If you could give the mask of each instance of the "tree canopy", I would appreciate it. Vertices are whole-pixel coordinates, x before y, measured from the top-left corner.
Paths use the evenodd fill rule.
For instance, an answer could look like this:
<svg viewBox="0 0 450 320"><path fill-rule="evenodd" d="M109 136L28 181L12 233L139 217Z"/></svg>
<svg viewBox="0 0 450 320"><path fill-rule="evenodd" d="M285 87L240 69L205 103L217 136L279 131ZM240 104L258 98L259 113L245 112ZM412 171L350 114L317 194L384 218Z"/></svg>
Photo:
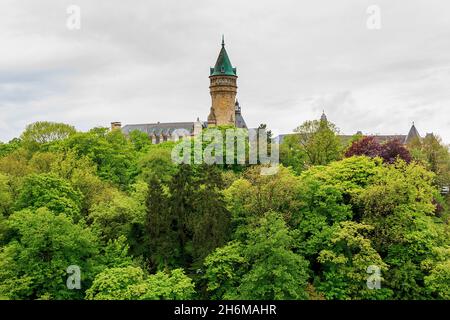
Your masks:
<svg viewBox="0 0 450 320"><path fill-rule="evenodd" d="M450 185L450 156L448 147L434 134L405 145L397 141L378 143L374 137L354 136L348 144L339 137L337 127L324 119L301 124L292 135L285 136L280 147L281 163L272 174L262 174L262 164L237 164L237 154L221 154L222 159L233 158L236 164L178 163L172 159L172 151L183 142L163 142L155 146L145 133L135 131L127 135L118 130L97 127L83 133L66 124L40 122L29 125L20 137L0 145L0 297L7 299L157 300L162 299L344 299L450 299L450 198L445 187ZM203 143L201 151L208 150L208 143ZM188 141L192 146L198 137ZM218 129L223 133L227 127Z"/></svg>

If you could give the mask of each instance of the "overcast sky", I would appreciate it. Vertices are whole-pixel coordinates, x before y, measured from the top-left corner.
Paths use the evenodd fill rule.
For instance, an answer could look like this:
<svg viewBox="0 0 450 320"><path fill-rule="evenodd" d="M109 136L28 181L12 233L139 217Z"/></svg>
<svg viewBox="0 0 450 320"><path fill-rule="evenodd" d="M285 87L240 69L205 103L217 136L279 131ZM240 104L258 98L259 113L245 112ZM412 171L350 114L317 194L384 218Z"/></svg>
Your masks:
<svg viewBox="0 0 450 320"><path fill-rule="evenodd" d="M124 124L154 122L194 121L197 117L205 121L211 105L209 91L209 67L214 65L220 49L221 34L225 34L226 47L232 63L238 70L238 96L246 122L251 128L265 122L278 133L287 133L306 120L319 118L323 108L329 119L339 127L342 133L352 134L359 130L365 133L406 134L414 120L420 133L435 132L450 144L450 2L446 0L350 0L280 1L208 0L128 0L0 0L0 142L19 136L28 123L44 120L68 123L83 131L95 126L108 126L111 121L120 121ZM68 30L66 8L73 3L81 8L81 30ZM376 4L381 10L381 30L367 29L368 6Z"/></svg>

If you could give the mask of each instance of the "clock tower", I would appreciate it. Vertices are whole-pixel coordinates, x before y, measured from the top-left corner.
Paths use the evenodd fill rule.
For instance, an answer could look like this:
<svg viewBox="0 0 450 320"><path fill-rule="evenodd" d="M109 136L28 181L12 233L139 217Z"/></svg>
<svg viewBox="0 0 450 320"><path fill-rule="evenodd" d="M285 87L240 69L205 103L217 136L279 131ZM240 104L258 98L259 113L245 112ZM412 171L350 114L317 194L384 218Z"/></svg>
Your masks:
<svg viewBox="0 0 450 320"><path fill-rule="evenodd" d="M225 48L224 38L222 36L222 47L216 62L214 68L210 68L210 91L212 102L210 113L208 117L208 126L231 125L236 125L235 113L235 109L237 89L237 81L236 68L233 68Z"/></svg>

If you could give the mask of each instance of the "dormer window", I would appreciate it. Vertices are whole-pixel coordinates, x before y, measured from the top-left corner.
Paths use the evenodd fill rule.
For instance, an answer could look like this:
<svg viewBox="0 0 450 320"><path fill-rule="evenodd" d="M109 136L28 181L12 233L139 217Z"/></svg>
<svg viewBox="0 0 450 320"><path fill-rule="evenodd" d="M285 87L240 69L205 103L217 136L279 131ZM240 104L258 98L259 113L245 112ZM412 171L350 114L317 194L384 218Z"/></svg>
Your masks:
<svg viewBox="0 0 450 320"><path fill-rule="evenodd" d="M224 73L225 71L225 70L224 66L221 66L221 73Z"/></svg>

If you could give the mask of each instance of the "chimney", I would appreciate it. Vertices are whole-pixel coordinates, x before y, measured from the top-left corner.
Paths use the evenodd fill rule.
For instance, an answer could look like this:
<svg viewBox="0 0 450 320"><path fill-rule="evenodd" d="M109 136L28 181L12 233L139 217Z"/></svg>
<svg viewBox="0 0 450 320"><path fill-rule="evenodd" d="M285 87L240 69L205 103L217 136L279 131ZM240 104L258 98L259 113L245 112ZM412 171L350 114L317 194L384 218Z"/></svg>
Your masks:
<svg viewBox="0 0 450 320"><path fill-rule="evenodd" d="M120 131L121 127L121 122L111 122L111 130L119 129Z"/></svg>

